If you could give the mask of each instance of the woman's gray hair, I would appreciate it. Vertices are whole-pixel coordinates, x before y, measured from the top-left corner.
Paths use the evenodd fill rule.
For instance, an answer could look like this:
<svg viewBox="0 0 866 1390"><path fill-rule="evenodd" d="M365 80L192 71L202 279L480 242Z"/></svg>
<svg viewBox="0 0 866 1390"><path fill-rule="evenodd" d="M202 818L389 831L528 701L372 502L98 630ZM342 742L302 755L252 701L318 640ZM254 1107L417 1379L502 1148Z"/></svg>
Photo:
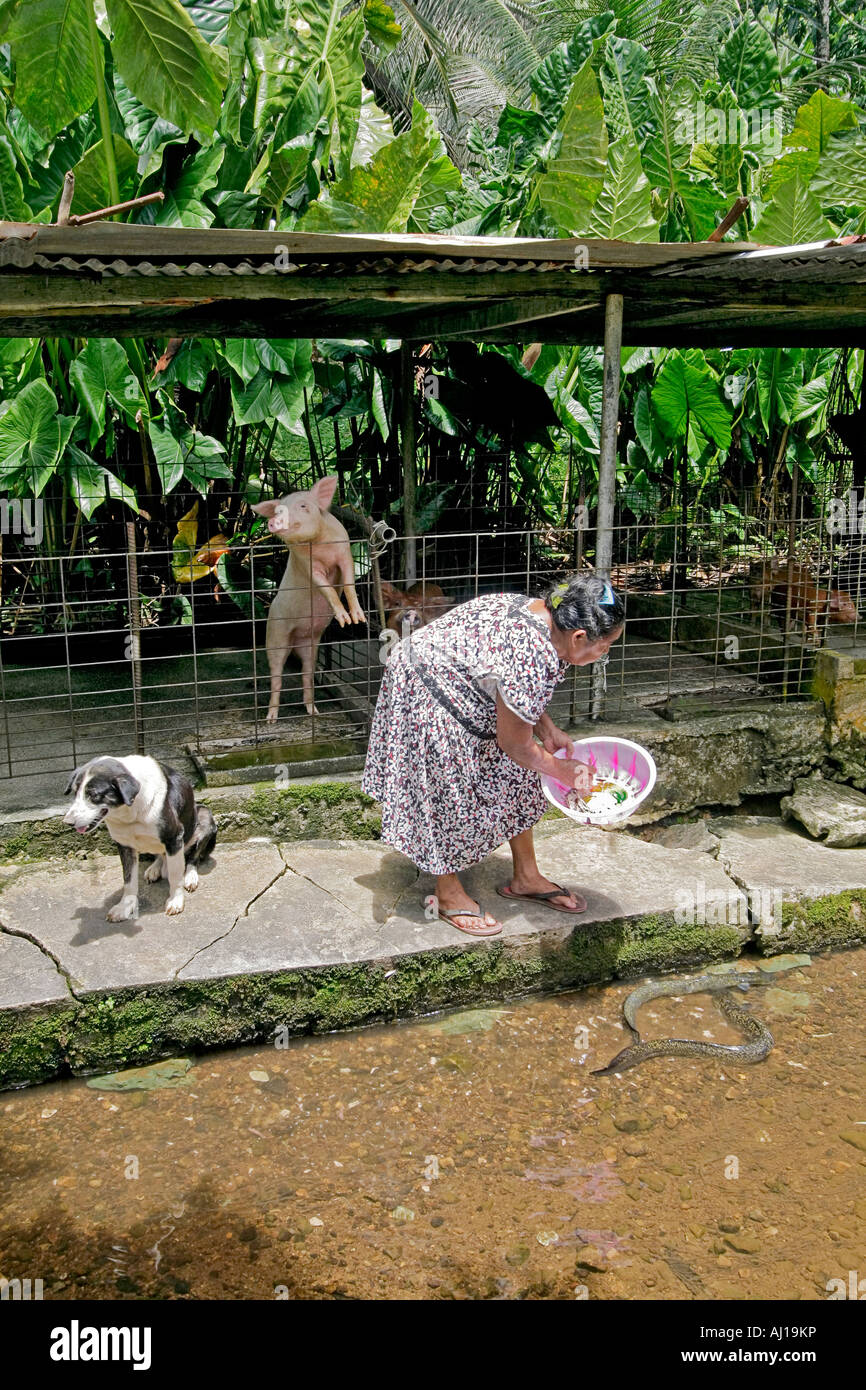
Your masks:
<svg viewBox="0 0 866 1390"><path fill-rule="evenodd" d="M608 581L592 573L583 572L568 576L553 587L543 598L557 628L563 631L584 630L590 642L604 637L623 624L625 611L622 597L615 592Z"/></svg>

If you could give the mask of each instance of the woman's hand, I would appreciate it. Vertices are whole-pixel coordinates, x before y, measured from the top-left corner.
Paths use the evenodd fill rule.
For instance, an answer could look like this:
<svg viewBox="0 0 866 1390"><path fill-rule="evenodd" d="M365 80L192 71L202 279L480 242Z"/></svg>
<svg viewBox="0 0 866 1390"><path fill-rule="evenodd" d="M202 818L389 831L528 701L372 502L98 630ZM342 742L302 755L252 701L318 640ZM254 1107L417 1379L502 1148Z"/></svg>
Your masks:
<svg viewBox="0 0 866 1390"><path fill-rule="evenodd" d="M557 728L545 713L534 727L519 718L502 701L501 695L497 692L497 742L502 751L520 766L552 777L581 794L586 794L592 786L595 775L588 766L571 758L558 759L553 756L554 751L564 747L567 752L573 752L572 742L565 733ZM533 733L541 742L541 746L535 740Z"/></svg>
<svg viewBox="0 0 866 1390"><path fill-rule="evenodd" d="M557 727L545 712L535 726L534 731L546 752L553 754L563 748L569 756L573 753L573 741L566 733Z"/></svg>
<svg viewBox="0 0 866 1390"><path fill-rule="evenodd" d="M564 785L574 789L579 795L584 796L589 792L595 780L596 775L592 768L586 764L576 760L564 759L557 759L555 777Z"/></svg>
<svg viewBox="0 0 866 1390"><path fill-rule="evenodd" d="M542 738L542 744L546 751L553 754L563 748L570 757L573 753L573 740L563 731L556 726L551 724L550 728Z"/></svg>

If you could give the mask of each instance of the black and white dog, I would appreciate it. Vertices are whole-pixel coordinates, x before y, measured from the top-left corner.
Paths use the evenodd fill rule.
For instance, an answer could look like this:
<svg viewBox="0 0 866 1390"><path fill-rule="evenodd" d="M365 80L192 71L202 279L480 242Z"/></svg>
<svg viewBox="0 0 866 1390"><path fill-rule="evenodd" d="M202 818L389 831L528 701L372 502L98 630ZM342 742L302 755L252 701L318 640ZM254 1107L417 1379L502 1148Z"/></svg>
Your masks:
<svg viewBox="0 0 866 1390"><path fill-rule="evenodd" d="M138 876L140 852L158 856L145 871L145 881L154 882L164 875L170 884L166 914L176 915L184 910L184 889L192 893L198 885L197 865L207 857L216 842L216 825L210 810L195 803L191 782L176 771L148 756L132 756L121 759L98 757L73 772L65 792L75 794L75 800L63 820L83 835L103 823L118 845L124 876L123 896L107 915L109 921L122 921L138 917Z"/></svg>

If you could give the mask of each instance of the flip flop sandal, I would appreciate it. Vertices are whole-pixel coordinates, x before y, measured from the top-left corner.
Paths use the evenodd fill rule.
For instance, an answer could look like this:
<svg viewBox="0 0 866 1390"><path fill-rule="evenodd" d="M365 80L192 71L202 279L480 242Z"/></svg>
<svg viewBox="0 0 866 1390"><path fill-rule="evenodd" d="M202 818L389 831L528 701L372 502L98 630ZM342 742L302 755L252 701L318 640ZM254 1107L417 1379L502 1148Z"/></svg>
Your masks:
<svg viewBox="0 0 866 1390"><path fill-rule="evenodd" d="M578 915L586 911L588 906L585 900L579 895L559 886L555 886L553 890L541 893L516 894L505 885L496 890L498 895L504 898L515 901L523 900L537 903L554 911L570 915ZM573 909L553 903L552 899L561 896L570 896L583 902L583 906Z"/></svg>
<svg viewBox="0 0 866 1390"><path fill-rule="evenodd" d="M502 923L497 923L493 926L485 925L480 929L467 926L461 926L453 919L461 917L479 917L483 919L485 915L483 906L479 903L477 911L466 910L449 912L439 909L438 914L439 918L447 922L458 930L470 936L487 937L499 934L502 930Z"/></svg>

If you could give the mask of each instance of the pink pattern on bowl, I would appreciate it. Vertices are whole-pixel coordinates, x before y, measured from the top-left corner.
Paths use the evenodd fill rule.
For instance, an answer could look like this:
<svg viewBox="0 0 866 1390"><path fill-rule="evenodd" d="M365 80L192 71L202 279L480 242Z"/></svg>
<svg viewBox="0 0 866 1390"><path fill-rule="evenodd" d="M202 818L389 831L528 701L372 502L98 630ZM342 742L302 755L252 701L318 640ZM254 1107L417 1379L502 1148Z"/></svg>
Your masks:
<svg viewBox="0 0 866 1390"><path fill-rule="evenodd" d="M638 783L639 790L629 794L627 798L615 811L593 812L590 808L572 809L567 802L569 789L555 778L541 775L542 787L549 801L566 815L579 823L601 825L616 823L629 817L649 795L654 787L657 773L654 761L648 750L626 739L599 736L575 741L573 759L589 764L602 780L622 776L622 769L628 766L628 776ZM559 750L554 756L564 758L568 756L565 750Z"/></svg>

